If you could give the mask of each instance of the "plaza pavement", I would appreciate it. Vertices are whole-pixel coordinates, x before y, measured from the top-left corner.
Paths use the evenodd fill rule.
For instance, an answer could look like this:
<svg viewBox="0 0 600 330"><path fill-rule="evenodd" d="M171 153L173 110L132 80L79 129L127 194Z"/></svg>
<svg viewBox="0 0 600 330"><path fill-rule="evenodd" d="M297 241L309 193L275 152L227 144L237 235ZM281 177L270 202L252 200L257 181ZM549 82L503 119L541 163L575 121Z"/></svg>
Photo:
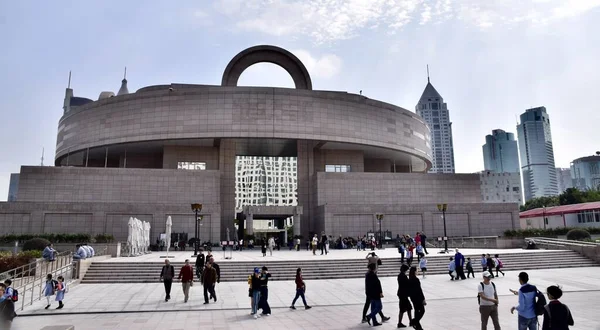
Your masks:
<svg viewBox="0 0 600 330"><path fill-rule="evenodd" d="M163 284L87 284L72 286L65 300L65 308L60 311L43 309L45 303L40 301L20 312L13 325L13 329L37 330L46 325L70 324L75 325L77 330L88 329L126 329L130 330L153 329L239 329L258 326L262 329L355 329L367 328L368 324L359 324L364 300L364 279L344 279L340 280L316 280L307 282L307 300L314 308L308 311L301 308L295 311L288 309L295 292L293 281L274 281L269 283L269 299L274 315L255 320L250 317L246 282L225 282L217 285L218 302L204 306L202 296L202 288L199 284L192 288L190 302L184 303L180 283L174 283L171 302L164 302ZM478 308L476 296L481 275L479 271L476 279L452 282L444 275L432 275L421 281L428 304L423 324L425 329L480 329ZM577 325L571 329L600 329L600 318L597 314L597 308L600 303L600 267L584 268L537 270L528 271L532 283L543 290L549 285L560 284L566 292L562 301L570 306ZM518 289L517 272L507 272L505 277L494 279L500 298L500 318L503 329L516 329L516 315L511 315L509 310L517 301L517 297L509 293L509 288ZM393 317L382 329L395 328L398 310L396 292L397 286L395 277L381 278L384 291L384 313ZM275 268L272 276L278 276Z"/></svg>

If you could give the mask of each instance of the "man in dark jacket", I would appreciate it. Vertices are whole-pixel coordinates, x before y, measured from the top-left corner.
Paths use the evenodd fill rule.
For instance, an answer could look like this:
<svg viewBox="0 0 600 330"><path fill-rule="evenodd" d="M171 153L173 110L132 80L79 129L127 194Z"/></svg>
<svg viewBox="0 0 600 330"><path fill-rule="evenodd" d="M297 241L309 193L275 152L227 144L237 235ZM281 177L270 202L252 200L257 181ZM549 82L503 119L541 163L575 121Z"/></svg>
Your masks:
<svg viewBox="0 0 600 330"><path fill-rule="evenodd" d="M260 309L262 309L262 315L271 315L271 309L268 302L268 282L271 275L268 271L268 268L265 266L263 266L260 276L261 281L260 282L260 297L258 307Z"/></svg>
<svg viewBox="0 0 600 330"><path fill-rule="evenodd" d="M212 267L212 263L210 262L206 264L203 275L204 280L203 284L204 300L205 300L204 304L209 304L209 299L214 299L215 303L217 300L215 290L214 290L217 279L217 274L215 268ZM210 298L208 297L210 293Z"/></svg>
<svg viewBox="0 0 600 330"><path fill-rule="evenodd" d="M409 326L412 326L412 317L411 313L412 307L409 300L409 292L410 288L408 278L405 272L409 270L409 266L405 264L402 264L400 273L397 278L398 288L397 295L399 299L399 319L397 327L400 328L404 328L407 326L402 323L403 315L405 313L407 313L409 321Z"/></svg>
<svg viewBox="0 0 600 330"><path fill-rule="evenodd" d="M214 259L211 255L211 257L208 261L214 269L215 269L217 278L216 279L216 283L220 283L220 267L215 261L214 263Z"/></svg>
<svg viewBox="0 0 600 330"><path fill-rule="evenodd" d="M367 321L370 325L375 326L379 326L383 324L377 321L376 316L382 310L382 302L381 300L384 296L382 290L381 283L377 275L376 270L376 264L369 264L368 267L369 271L366 275L365 280L365 288L367 297L371 302L371 313L367 317Z"/></svg>
<svg viewBox="0 0 600 330"><path fill-rule="evenodd" d="M205 257L202 250L201 250L197 256L196 263L195 261L196 274L202 284L202 274L204 270L204 266L206 262L205 259Z"/></svg>
<svg viewBox="0 0 600 330"><path fill-rule="evenodd" d="M455 258L456 274L457 272L456 279L460 278L461 279L465 281L466 277L464 273L464 268L465 260L464 256L460 253L458 249L456 249Z"/></svg>
<svg viewBox="0 0 600 330"><path fill-rule="evenodd" d="M160 276L160 280L162 280L164 284L165 292L166 296L165 297L165 302L168 302L170 300L170 296L173 279L175 275L174 266L171 265L168 259L165 259L165 264L162 268Z"/></svg>
<svg viewBox="0 0 600 330"><path fill-rule="evenodd" d="M547 288L547 294L550 301L545 307L543 321L542 330L568 330L570 326L574 326L574 321L569 308L558 300L562 297L562 290L557 286L551 286Z"/></svg>
<svg viewBox="0 0 600 330"><path fill-rule="evenodd" d="M320 244L321 254L322 256L325 251L326 256L328 252L326 248L326 243L328 239L327 235L325 235L325 232L322 232L321 240Z"/></svg>
<svg viewBox="0 0 600 330"><path fill-rule="evenodd" d="M422 247L423 245L423 249L426 255L427 254L428 254L426 243L427 236L426 236L424 232L420 232L421 242Z"/></svg>

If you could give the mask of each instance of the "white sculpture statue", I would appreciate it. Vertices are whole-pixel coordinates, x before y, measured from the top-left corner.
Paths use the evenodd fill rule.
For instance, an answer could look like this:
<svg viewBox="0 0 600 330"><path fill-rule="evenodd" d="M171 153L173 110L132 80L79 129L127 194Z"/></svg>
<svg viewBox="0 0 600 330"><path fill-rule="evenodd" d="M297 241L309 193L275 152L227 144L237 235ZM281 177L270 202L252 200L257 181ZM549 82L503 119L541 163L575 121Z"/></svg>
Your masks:
<svg viewBox="0 0 600 330"><path fill-rule="evenodd" d="M172 225L172 219L169 215L166 221L166 226L165 235L167 251L167 259L169 256L169 249L171 245L171 241Z"/></svg>
<svg viewBox="0 0 600 330"><path fill-rule="evenodd" d="M133 217L130 217L128 223L128 232L127 245L129 249L129 253L128 256L132 256L133 255L134 237L135 226L135 222Z"/></svg>

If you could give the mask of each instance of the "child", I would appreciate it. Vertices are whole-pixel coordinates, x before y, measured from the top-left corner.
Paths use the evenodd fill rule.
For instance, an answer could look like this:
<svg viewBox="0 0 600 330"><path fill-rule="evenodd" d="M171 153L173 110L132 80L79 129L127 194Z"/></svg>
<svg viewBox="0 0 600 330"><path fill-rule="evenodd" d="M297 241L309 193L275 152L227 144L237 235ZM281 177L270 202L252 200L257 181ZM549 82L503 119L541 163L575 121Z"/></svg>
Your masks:
<svg viewBox="0 0 600 330"><path fill-rule="evenodd" d="M51 305L51 302L50 297L54 295L55 294L56 286L56 281L52 279L52 274L48 274L46 282L44 288L44 297L45 295L47 302L47 306L44 308L48 310Z"/></svg>
<svg viewBox="0 0 600 330"><path fill-rule="evenodd" d="M495 254L495 259L494 259L496 271L496 277L500 276L498 274L499 272L502 273L503 276L505 276L505 273L500 269L503 267L503 263L502 262L499 258L499 254Z"/></svg>
<svg viewBox="0 0 600 330"><path fill-rule="evenodd" d="M420 262L420 258L424 256L423 247L420 242L417 242L416 249L416 253L418 257L418 261Z"/></svg>
<svg viewBox="0 0 600 330"><path fill-rule="evenodd" d="M449 274L451 278L451 281L453 281L455 277L456 272L455 274L456 267L453 256L449 258L450 262L448 266Z"/></svg>
<svg viewBox="0 0 600 330"><path fill-rule="evenodd" d="M413 259L413 252L414 248L411 244L406 251L406 261L409 267L411 266Z"/></svg>
<svg viewBox="0 0 600 330"><path fill-rule="evenodd" d="M544 314L542 330L559 329L569 329L569 326L575 325L569 308L558 300L562 295L562 291L560 287L556 286L549 286L547 289L547 294L550 301L544 308Z"/></svg>
<svg viewBox="0 0 600 330"><path fill-rule="evenodd" d="M470 257L468 257L467 260L466 268L468 273L467 274L467 278L470 278L470 275L473 275L473 278L475 278L474 272L471 261Z"/></svg>
<svg viewBox="0 0 600 330"><path fill-rule="evenodd" d="M64 277L62 276L57 277L58 281L56 285L56 299L54 300L58 301L59 305L56 309L62 309L64 306L63 302L65 294L66 288L66 286L64 282Z"/></svg>
<svg viewBox="0 0 600 330"><path fill-rule="evenodd" d="M483 255L482 253L481 258L481 264L482 270L484 273L487 269L487 259L484 253Z"/></svg>
<svg viewBox="0 0 600 330"><path fill-rule="evenodd" d="M425 274L427 270L427 260L425 256L423 256L419 262L419 266L423 275L423 279L425 278Z"/></svg>
<svg viewBox="0 0 600 330"><path fill-rule="evenodd" d="M261 251L263 255L263 257L267 257L266 256L267 247L265 242L263 239L261 246Z"/></svg>

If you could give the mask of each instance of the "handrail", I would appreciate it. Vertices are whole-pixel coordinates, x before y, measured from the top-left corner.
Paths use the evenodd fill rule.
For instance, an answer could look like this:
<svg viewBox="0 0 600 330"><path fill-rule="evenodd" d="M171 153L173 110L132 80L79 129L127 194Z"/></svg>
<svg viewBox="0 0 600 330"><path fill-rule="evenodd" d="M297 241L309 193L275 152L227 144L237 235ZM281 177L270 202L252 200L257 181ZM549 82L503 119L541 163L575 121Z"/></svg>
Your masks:
<svg viewBox="0 0 600 330"><path fill-rule="evenodd" d="M577 241L561 239L552 238L540 237L529 237L525 238L526 241L531 240L537 243L538 242L544 242L548 244L557 244L577 246L591 246L593 247L600 246L600 243L589 242L581 241Z"/></svg>
<svg viewBox="0 0 600 330"><path fill-rule="evenodd" d="M0 280L20 278L31 277L33 272L33 276L37 276L36 271L35 271L38 267L41 262L53 263L42 258L39 258L34 261L28 264L11 269L4 272L0 274ZM65 256L68 256L72 253L68 251L63 251L65 252L58 253L55 258L55 261L62 262Z"/></svg>

